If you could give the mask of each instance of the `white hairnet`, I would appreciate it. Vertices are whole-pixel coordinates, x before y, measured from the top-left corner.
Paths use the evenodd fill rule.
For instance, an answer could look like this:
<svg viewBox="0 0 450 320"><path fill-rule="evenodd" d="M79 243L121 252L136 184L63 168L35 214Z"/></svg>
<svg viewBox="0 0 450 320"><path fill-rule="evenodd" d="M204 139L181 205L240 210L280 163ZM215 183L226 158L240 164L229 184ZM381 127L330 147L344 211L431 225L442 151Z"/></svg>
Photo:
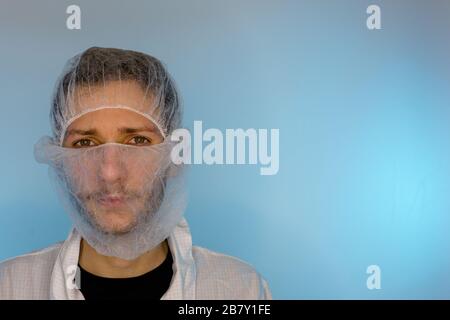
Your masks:
<svg viewBox="0 0 450 320"><path fill-rule="evenodd" d="M183 182L183 168L171 162L170 155L173 144L167 137L175 129L179 127L181 116L180 104L174 82L159 60L143 53L118 49L93 47L69 60L63 74L57 83L50 114L53 136L41 138L35 146L35 156L38 162L49 164L51 178L55 181L58 192L77 229L85 240L101 254L130 260L155 247L167 237L182 217L186 204L185 188ZM126 110L144 117L161 135L161 142L143 145L112 142L104 142L82 147L65 146L64 142L69 128L77 120L90 113L104 109ZM105 166L114 167L114 177L105 178L104 171ZM89 124L95 127L95 121Z"/></svg>

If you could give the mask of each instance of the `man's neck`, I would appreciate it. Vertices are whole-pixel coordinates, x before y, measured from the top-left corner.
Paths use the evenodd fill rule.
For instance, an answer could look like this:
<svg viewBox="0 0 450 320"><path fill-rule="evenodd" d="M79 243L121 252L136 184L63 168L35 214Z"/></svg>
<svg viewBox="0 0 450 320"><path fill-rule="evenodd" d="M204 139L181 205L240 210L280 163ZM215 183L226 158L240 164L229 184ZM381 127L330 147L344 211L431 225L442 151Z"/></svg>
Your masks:
<svg viewBox="0 0 450 320"><path fill-rule="evenodd" d="M159 266L165 259L169 251L167 241L164 241L156 247L133 260L126 260L114 257L106 256L100 254L83 239L80 246L80 256L79 263L82 268L90 273L98 276L110 278L126 278L135 277L149 272Z"/></svg>

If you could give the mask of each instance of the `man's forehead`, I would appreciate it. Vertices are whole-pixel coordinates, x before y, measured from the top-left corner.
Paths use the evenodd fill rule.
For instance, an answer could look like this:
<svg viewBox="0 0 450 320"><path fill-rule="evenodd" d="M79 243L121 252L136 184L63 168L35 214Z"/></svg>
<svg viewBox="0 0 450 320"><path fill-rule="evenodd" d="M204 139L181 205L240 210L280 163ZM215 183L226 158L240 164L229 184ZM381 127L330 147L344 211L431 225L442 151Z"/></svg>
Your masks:
<svg viewBox="0 0 450 320"><path fill-rule="evenodd" d="M134 81L113 81L101 84L90 86L83 86L74 90L72 98L69 107L71 110L70 114L79 114L102 107L108 106L112 107L117 106L126 106L139 112L148 114L152 114L156 106L154 104L155 99L154 98L150 91L144 91L140 85Z"/></svg>

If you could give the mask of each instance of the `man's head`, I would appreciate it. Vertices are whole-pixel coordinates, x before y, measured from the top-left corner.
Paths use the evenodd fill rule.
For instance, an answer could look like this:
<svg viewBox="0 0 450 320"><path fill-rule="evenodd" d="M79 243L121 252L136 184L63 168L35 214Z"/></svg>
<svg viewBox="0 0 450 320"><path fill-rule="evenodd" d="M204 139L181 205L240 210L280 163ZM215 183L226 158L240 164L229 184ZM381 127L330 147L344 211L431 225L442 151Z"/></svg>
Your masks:
<svg viewBox="0 0 450 320"><path fill-rule="evenodd" d="M60 189L78 230L91 245L104 254L131 258L163 240L181 217L185 202L176 200L177 196L184 200L179 188L180 182L173 183L178 171L170 161L171 142L166 137L180 125L181 113L178 96L173 81L163 66L157 59L142 53L118 49L94 47L71 59L57 84L51 110L52 142L42 142L36 146L36 153L53 167Z"/></svg>
<svg viewBox="0 0 450 320"><path fill-rule="evenodd" d="M177 127L179 123L179 105L175 87L168 74L158 60L142 53L125 50L106 48L91 48L73 59L57 87L51 114L54 135L62 146L69 148L90 148L110 142L138 147L159 144L164 140L165 133ZM71 181L76 194L97 226L105 232L128 232L138 223L139 215L143 215L150 199L145 198L156 194L141 193L142 188L151 183L155 189L160 181L155 177L164 164L146 163L145 169L131 164L137 156L135 152L121 152L111 148L94 155L90 152L91 157L82 163L70 161ZM142 173L151 170L146 176ZM148 181L149 177L156 181Z"/></svg>

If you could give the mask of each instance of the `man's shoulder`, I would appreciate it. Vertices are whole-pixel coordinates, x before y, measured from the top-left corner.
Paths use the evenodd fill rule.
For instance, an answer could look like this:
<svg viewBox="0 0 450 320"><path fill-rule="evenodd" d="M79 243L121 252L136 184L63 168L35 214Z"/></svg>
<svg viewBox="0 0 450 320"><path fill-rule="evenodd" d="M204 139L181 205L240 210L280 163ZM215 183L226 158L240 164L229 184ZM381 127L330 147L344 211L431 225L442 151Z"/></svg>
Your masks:
<svg viewBox="0 0 450 320"><path fill-rule="evenodd" d="M45 280L49 280L56 259L61 247L61 243L57 243L43 249L34 251L29 253L5 260L0 263L0 299L16 299L39 298L39 292Z"/></svg>
<svg viewBox="0 0 450 320"><path fill-rule="evenodd" d="M271 295L266 281L258 271L250 264L242 260L232 256L217 252L198 246L194 246L192 251L196 266L197 276L197 286L204 289L204 292L217 292L219 299L270 299ZM196 293L201 297L203 289ZM210 293L206 293L209 297Z"/></svg>
<svg viewBox="0 0 450 320"><path fill-rule="evenodd" d="M193 246L193 254L197 267L201 267L206 268L210 271L214 271L222 273L229 273L235 275L240 275L245 276L258 274L254 267L248 263L236 257L217 252L206 248L197 246Z"/></svg>
<svg viewBox="0 0 450 320"><path fill-rule="evenodd" d="M5 270L20 269L26 267L32 267L41 266L50 263L54 262L62 244L62 242L58 242L48 247L38 250L33 251L29 253L11 258L0 262L0 270Z"/></svg>

